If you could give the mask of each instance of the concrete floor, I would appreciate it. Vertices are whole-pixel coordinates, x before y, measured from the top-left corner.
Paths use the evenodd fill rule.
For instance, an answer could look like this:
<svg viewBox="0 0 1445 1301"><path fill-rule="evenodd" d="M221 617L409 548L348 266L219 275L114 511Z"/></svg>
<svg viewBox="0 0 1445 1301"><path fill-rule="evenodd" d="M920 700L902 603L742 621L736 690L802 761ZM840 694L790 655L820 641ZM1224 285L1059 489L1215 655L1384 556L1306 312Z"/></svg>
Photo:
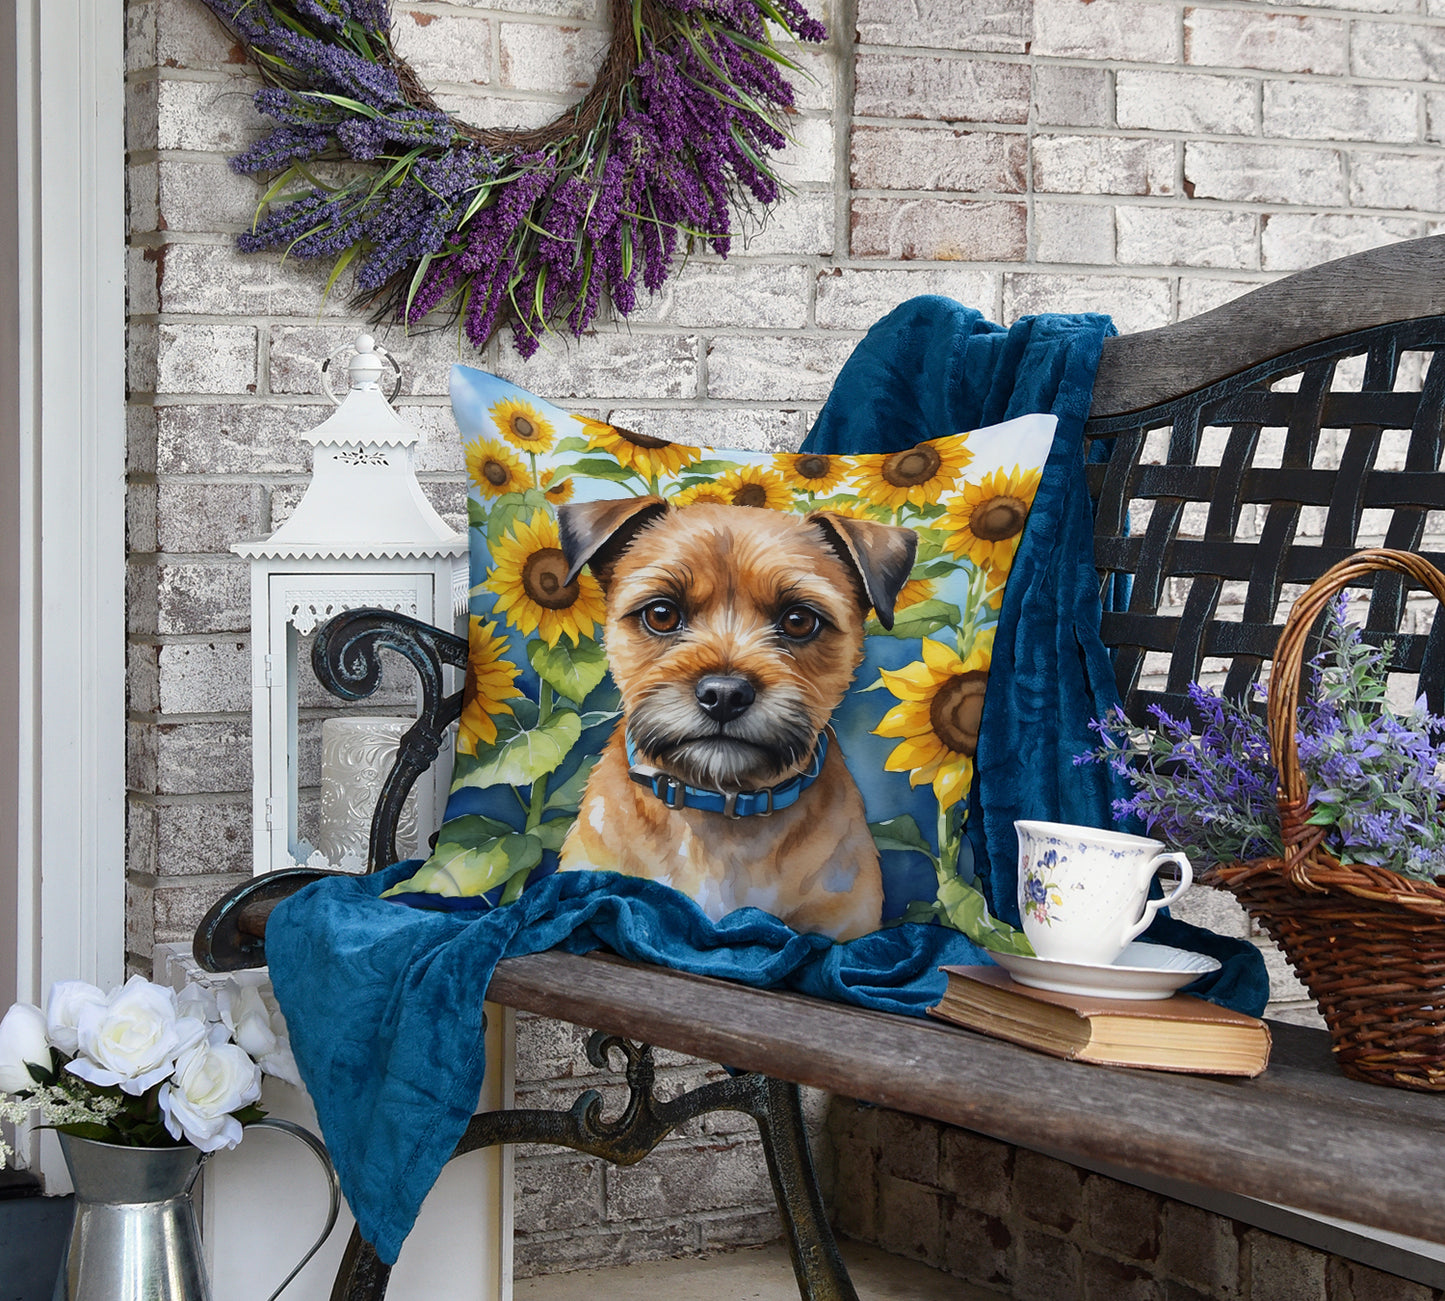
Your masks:
<svg viewBox="0 0 1445 1301"><path fill-rule="evenodd" d="M777 1243L699 1258L653 1262L608 1269L579 1271L516 1281L514 1288L514 1301L623 1301L797 1301L798 1293L786 1245ZM983 1290L922 1264L891 1255L875 1247L844 1240L839 1244L861 1301L1002 1301L999 1293Z"/></svg>

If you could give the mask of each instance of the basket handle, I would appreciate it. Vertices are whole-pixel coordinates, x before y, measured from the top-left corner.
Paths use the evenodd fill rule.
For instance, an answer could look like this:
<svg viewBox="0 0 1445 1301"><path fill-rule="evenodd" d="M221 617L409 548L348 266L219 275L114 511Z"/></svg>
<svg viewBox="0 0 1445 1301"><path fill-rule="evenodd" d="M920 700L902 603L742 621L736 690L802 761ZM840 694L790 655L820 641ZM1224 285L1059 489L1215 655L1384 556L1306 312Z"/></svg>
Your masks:
<svg viewBox="0 0 1445 1301"><path fill-rule="evenodd" d="M1309 825L1308 787L1300 767L1296 737L1301 676L1306 639L1315 622L1338 593L1374 571L1393 571L1416 581L1445 605L1445 574L1418 554L1392 549L1364 549L1329 569L1294 602L1277 645L1268 691L1267 716L1271 750L1279 776L1278 798L1285 852L1283 870L1300 888L1313 888L1306 871L1309 854L1323 841L1326 828Z"/></svg>

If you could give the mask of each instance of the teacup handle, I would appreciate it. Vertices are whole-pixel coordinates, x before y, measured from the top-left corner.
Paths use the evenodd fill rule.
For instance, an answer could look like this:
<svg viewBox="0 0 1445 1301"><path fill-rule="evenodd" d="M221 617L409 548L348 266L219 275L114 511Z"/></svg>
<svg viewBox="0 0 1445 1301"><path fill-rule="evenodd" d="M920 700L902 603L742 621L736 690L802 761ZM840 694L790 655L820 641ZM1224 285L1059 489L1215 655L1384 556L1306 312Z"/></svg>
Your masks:
<svg viewBox="0 0 1445 1301"><path fill-rule="evenodd" d="M1151 879L1164 864L1173 862L1179 870L1179 880L1174 889L1164 898L1147 900L1141 920L1126 929L1122 941L1126 944L1138 937L1152 922L1159 910L1177 901L1193 884L1193 868L1186 855L1180 852L1170 851L1157 856L1148 863L1141 874L1145 880Z"/></svg>
<svg viewBox="0 0 1445 1301"><path fill-rule="evenodd" d="M326 1179L329 1198L329 1208L326 1223L319 1236L307 1252L270 1296L267 1301L275 1301L290 1283L323 1245L330 1234L338 1218L340 1199L339 1182L325 1146L318 1137L302 1126L290 1121L272 1116L248 1123L247 1129L272 1129L291 1136L308 1148L321 1167Z"/></svg>

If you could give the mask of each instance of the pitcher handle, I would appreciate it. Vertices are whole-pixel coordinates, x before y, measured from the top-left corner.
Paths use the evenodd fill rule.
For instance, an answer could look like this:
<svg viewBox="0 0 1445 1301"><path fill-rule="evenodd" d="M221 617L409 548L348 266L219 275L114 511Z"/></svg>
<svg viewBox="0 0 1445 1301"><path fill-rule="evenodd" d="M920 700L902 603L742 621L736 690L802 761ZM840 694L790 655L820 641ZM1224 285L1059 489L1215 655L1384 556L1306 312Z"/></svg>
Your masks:
<svg viewBox="0 0 1445 1301"><path fill-rule="evenodd" d="M337 1222L340 1205L340 1191L337 1176L324 1144L318 1137L299 1124L280 1118L268 1116L246 1125L247 1130L263 1128L273 1129L291 1136L304 1144L320 1164L327 1179L329 1207L326 1223L319 1236L305 1254L266 1301L275 1301L323 1245Z"/></svg>

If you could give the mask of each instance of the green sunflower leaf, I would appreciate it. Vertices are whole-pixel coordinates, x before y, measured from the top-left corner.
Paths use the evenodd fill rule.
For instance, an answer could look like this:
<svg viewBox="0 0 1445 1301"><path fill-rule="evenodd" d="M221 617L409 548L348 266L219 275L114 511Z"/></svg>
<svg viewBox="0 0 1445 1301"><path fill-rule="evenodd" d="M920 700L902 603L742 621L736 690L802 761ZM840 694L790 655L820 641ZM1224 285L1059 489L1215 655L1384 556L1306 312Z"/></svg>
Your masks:
<svg viewBox="0 0 1445 1301"><path fill-rule="evenodd" d="M545 849L554 852L559 852L564 839L576 821L575 813L543 821L531 834L536 837Z"/></svg>
<svg viewBox="0 0 1445 1301"><path fill-rule="evenodd" d="M459 816L447 821L438 835L437 848L438 853L446 844L458 848L474 848L514 833L516 829L503 821L481 814Z"/></svg>
<svg viewBox="0 0 1445 1301"><path fill-rule="evenodd" d="M695 476L712 476L742 468L742 463L718 459L706 459L693 462L684 467L683 472L690 477Z"/></svg>
<svg viewBox="0 0 1445 1301"><path fill-rule="evenodd" d="M908 814L902 814L890 819L869 823L868 828L879 851L909 851L921 853L929 858L933 858L933 850L923 836L913 816Z"/></svg>
<svg viewBox="0 0 1445 1301"><path fill-rule="evenodd" d="M940 579L950 577L959 571L962 563L957 559L950 556L941 556L934 560L915 566L912 576L916 578L933 579Z"/></svg>
<svg viewBox="0 0 1445 1301"><path fill-rule="evenodd" d="M543 813L556 809L565 809L575 811L580 803L583 791L596 761L595 757L589 761L584 761L570 777L555 789L550 791L543 807Z"/></svg>
<svg viewBox="0 0 1445 1301"><path fill-rule="evenodd" d="M481 895L522 873L528 872L541 862L543 842L534 834L511 833L473 845L439 841L436 851L414 875L385 892L386 896L405 893L429 893L452 897Z"/></svg>
<svg viewBox="0 0 1445 1301"><path fill-rule="evenodd" d="M483 789L498 785L529 786L539 778L556 770L576 743L582 730L579 716L571 710L558 709L534 728L519 728L514 718L498 718L498 740L483 753L478 752L476 765L455 781L455 785Z"/></svg>
<svg viewBox="0 0 1445 1301"><path fill-rule="evenodd" d="M586 451L589 446L589 440L583 436L572 436L563 439L557 443L553 449L553 454L563 454Z"/></svg>
<svg viewBox="0 0 1445 1301"><path fill-rule="evenodd" d="M480 528L485 529L488 525L490 513L480 502L468 496L467 502L468 524L470 528Z"/></svg>
<svg viewBox="0 0 1445 1301"><path fill-rule="evenodd" d="M549 510L545 495L541 489L532 488L520 493L508 493L496 499L490 509L487 529L489 541L494 543L508 535L518 517L528 522L538 509Z"/></svg>
<svg viewBox="0 0 1445 1301"><path fill-rule="evenodd" d="M898 639L911 639L931 636L946 627L957 627L962 619L962 612L957 605L936 600L928 600L909 607L896 615L893 630L887 630L874 618L869 619L865 627L865 636L891 636Z"/></svg>
<svg viewBox="0 0 1445 1301"><path fill-rule="evenodd" d="M592 458L575 461L571 468L571 474L617 482L623 482L640 478L637 472L621 465L614 461L600 458Z"/></svg>
<svg viewBox="0 0 1445 1301"><path fill-rule="evenodd" d="M574 647L562 640L550 648L543 640L534 640L527 645L528 658L537 674L558 693L579 704L600 684L608 669L606 653L598 643L589 639Z"/></svg>

